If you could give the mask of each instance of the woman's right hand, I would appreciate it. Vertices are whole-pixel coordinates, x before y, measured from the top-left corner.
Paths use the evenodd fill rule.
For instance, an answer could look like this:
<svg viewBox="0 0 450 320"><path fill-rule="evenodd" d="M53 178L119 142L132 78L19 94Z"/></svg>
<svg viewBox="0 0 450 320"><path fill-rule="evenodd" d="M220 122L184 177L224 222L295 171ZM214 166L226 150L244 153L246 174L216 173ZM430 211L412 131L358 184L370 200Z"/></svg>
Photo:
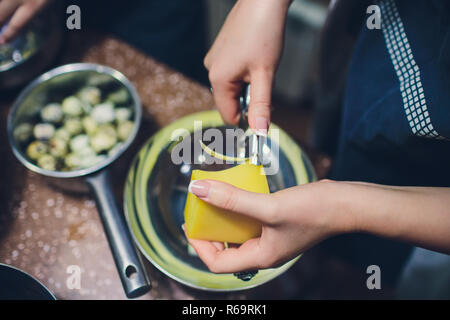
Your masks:
<svg viewBox="0 0 450 320"><path fill-rule="evenodd" d="M225 122L233 124L238 124L240 113L238 101L244 83L251 83L249 114L249 126L254 130L266 133L270 122L271 92L275 72L281 55L283 43L286 16L291 0L239 0L231 11L213 45L205 58L204 63L208 71L216 105Z"/></svg>

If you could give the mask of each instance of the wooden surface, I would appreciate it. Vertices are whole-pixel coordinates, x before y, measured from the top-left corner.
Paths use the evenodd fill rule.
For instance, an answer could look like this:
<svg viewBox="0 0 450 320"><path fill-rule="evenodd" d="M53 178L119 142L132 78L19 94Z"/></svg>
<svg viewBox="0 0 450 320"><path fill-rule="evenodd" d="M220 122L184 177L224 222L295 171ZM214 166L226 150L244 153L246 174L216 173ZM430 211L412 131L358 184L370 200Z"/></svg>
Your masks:
<svg viewBox="0 0 450 320"><path fill-rule="evenodd" d="M41 281L60 299L126 299L124 295L93 199L90 195L78 196L52 188L42 177L25 169L12 155L6 137L6 117L16 93L0 95L0 113L2 122L0 128L0 166L1 170L0 199L0 262L15 266L31 274ZM112 167L118 202L122 206L122 185L131 161L141 145L158 129L189 113L213 108L213 99L208 89L179 74L119 40L96 34L76 34L69 37L57 65L73 62L95 62L115 68L125 74L136 86L144 107L144 118L140 132L134 144ZM258 288L230 294L209 293L188 288L168 278L146 261L145 265L154 288L140 299L222 299L270 298L275 299L305 297L333 297L332 290L327 291L328 284L320 270L339 275L350 273L345 266L326 259L319 254L313 252L307 254L292 268L282 276ZM290 126L295 137L298 132L300 118L281 112L274 118L285 129ZM70 289L66 283L70 275L66 272L71 265L79 266L81 273L81 289ZM324 176L330 164L329 159L311 152L312 159L320 177ZM308 263L302 263L306 258Z"/></svg>

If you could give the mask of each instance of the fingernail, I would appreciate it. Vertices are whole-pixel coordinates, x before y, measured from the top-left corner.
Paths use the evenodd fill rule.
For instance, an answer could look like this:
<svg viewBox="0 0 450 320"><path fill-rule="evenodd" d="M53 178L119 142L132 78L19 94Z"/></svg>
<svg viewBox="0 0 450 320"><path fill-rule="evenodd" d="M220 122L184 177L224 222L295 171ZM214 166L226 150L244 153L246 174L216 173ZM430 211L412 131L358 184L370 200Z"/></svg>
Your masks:
<svg viewBox="0 0 450 320"><path fill-rule="evenodd" d="M186 231L186 227L184 223L183 225L182 223L181 228L183 231Z"/></svg>
<svg viewBox="0 0 450 320"><path fill-rule="evenodd" d="M206 181L202 180L194 180L192 181L191 181L188 188L189 192L195 195L200 198L208 198L210 189L210 183Z"/></svg>
<svg viewBox="0 0 450 320"><path fill-rule="evenodd" d="M266 118L262 117L257 117L256 120L255 126L256 132L263 135L267 135L269 125L269 121Z"/></svg>

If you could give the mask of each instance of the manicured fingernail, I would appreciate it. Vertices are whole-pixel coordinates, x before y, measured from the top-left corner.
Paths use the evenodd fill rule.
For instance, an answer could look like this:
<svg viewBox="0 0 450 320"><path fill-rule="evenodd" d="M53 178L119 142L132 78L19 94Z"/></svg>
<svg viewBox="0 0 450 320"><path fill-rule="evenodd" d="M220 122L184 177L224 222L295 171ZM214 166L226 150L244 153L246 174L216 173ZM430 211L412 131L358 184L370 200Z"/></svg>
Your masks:
<svg viewBox="0 0 450 320"><path fill-rule="evenodd" d="M194 180L192 181L191 181L188 188L189 192L195 195L200 198L208 198L210 189L210 183L206 181L202 180Z"/></svg>
<svg viewBox="0 0 450 320"><path fill-rule="evenodd" d="M186 231L186 227L185 224L183 224L182 223L181 228L184 232Z"/></svg>
<svg viewBox="0 0 450 320"><path fill-rule="evenodd" d="M269 121L266 118L262 117L257 117L256 119L255 128L258 134L267 135L269 125Z"/></svg>

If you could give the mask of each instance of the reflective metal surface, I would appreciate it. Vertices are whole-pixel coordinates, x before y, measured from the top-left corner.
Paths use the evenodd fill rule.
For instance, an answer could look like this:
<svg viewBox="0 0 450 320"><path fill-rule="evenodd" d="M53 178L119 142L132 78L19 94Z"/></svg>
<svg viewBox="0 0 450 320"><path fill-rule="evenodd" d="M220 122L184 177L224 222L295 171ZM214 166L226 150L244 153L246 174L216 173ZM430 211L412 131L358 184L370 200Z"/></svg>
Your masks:
<svg viewBox="0 0 450 320"><path fill-rule="evenodd" d="M59 178L71 178L84 176L97 171L105 167L114 161L127 149L134 139L138 131L142 116L142 111L139 97L134 87L126 77L121 73L111 68L97 64L85 63L65 65L46 72L31 83L23 90L14 103L11 111L8 117L8 136L15 155L28 169L47 176ZM20 124L31 120L35 118L42 107L48 103L60 100L64 97L71 94L86 85L89 81L96 77L106 77L104 80L106 86L111 86L118 89L123 87L127 89L133 102L132 104L135 126L132 132L122 146L113 156L109 156L105 159L92 167L67 172L45 170L32 163L26 158L24 147L15 141L13 133L15 127Z"/></svg>
<svg viewBox="0 0 450 320"><path fill-rule="evenodd" d="M24 89L15 102L8 118L8 131L9 141L15 155L28 169L51 178L49 182L65 190L80 192L87 191L87 184L95 196L97 205L104 229L127 297L132 298L139 296L149 291L151 286L134 245L122 214L118 208L112 193L108 172L106 167L114 161L127 149L134 139L139 128L142 116L141 104L135 88L123 74L111 68L96 64L79 63L65 65L43 74ZM100 88L108 87L113 90L126 88L131 97L135 127L118 151L97 164L87 168L71 171L52 171L43 169L28 160L25 154L24 146L16 141L13 133L16 126L24 122L29 122L33 123L42 107L51 102L59 101L75 92L93 81L97 81ZM83 180L88 183L83 185Z"/></svg>
<svg viewBox="0 0 450 320"><path fill-rule="evenodd" d="M199 140L194 139L194 134L189 138L185 138L182 143L191 145L192 154L191 163L174 164L171 158L171 150L174 145L169 145L159 156L157 162L148 182L148 200L151 218L155 225L155 229L163 242L167 243L185 260L207 270L203 263L195 256L189 254L187 248L187 244L185 236L180 227L184 222L184 207L187 195L192 170L198 169L208 171L214 171L223 170L234 166L238 164L217 163L216 159L205 153L199 147ZM280 169L277 174L273 175L267 176L269 187L271 193L297 185L292 167L281 151L278 158L271 152L266 150L266 157L270 160L263 166L278 165ZM268 149L270 150L274 147L279 148L269 138L267 142ZM225 134L225 129L231 127L221 127L216 128ZM236 152L224 153L232 157ZM210 164L215 161L216 163Z"/></svg>
<svg viewBox="0 0 450 320"><path fill-rule="evenodd" d="M219 163L201 148L201 142L206 143L205 133L213 129L227 138L226 130L235 129L224 125L217 112L205 112L190 115L164 128L150 139L143 147L137 156L130 170L125 191L125 212L132 233L141 251L155 266L170 277L188 286L204 290L228 292L256 287L272 279L287 270L296 261L298 257L275 269L260 270L254 277L244 277L247 281L243 281L231 274L215 274L210 272L188 244L181 226L184 222L184 209L192 170L199 169L208 171L223 170L239 163ZM298 146L280 129L274 124L271 133L279 130L281 148L269 135L265 150L267 160L265 171L272 165L279 165L279 171L267 177L270 191L273 192L300 184L307 183L315 180L315 173L309 161ZM191 132L181 140L171 141L171 134L180 127ZM225 155L234 157L237 149L226 148L226 138L217 142L216 147L222 143ZM173 161L172 155L180 150L188 150L189 157L183 158L183 161ZM203 120L204 128L195 131L194 121ZM234 137L236 141L240 137Z"/></svg>
<svg viewBox="0 0 450 320"><path fill-rule="evenodd" d="M14 39L7 45L13 49L12 59L11 62L0 66L0 89L8 89L20 86L26 83L45 70L57 55L61 47L63 41L64 25L60 18L62 16L54 12L62 12L62 2L54 0L52 4L32 20L26 28ZM25 34L31 31L37 39L36 48L25 54L23 51L27 44L27 40Z"/></svg>

